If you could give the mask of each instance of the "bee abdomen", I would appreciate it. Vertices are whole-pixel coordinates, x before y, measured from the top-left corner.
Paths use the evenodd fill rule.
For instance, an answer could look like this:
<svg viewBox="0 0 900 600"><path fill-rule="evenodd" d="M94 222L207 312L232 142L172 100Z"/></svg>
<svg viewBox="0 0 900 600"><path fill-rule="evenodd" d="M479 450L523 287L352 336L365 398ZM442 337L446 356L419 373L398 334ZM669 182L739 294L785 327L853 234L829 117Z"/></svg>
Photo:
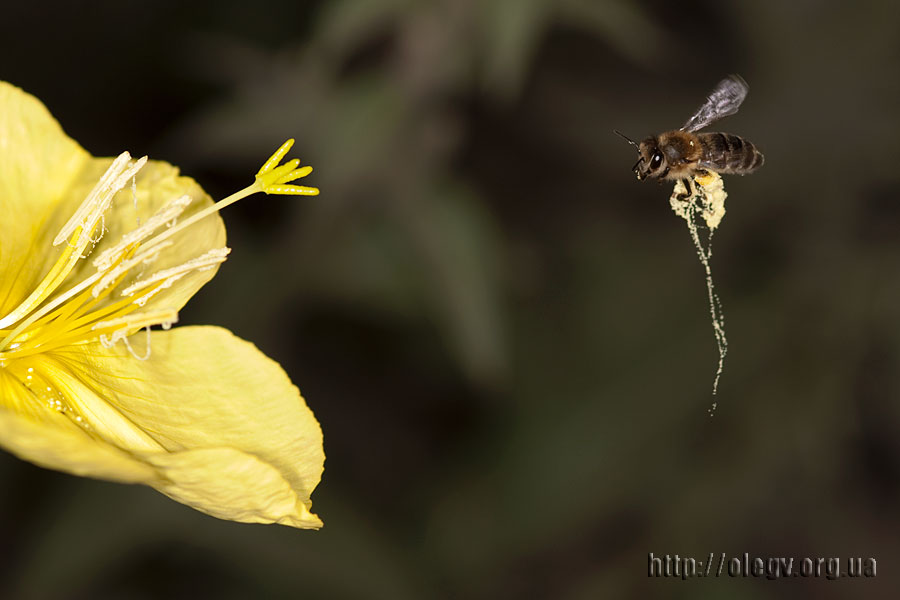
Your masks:
<svg viewBox="0 0 900 600"><path fill-rule="evenodd" d="M700 162L700 166L725 174L745 174L753 172L764 164L764 156L751 142L736 135L718 132L697 134L704 152Z"/></svg>

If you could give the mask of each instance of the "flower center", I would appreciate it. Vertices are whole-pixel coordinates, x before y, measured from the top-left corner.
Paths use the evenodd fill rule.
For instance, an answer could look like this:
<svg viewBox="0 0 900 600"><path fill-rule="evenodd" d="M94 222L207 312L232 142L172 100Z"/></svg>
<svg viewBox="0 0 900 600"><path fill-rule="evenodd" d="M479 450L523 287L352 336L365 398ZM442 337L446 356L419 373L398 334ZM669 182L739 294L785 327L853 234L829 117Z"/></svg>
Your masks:
<svg viewBox="0 0 900 600"><path fill-rule="evenodd" d="M225 260L231 249L225 247L212 249L175 267L152 271L152 266L161 251L175 244L170 238L204 218L241 199L258 192L287 195L317 195L319 189L287 184L311 173L312 167L299 168L299 159L277 166L294 143L289 139L260 169L252 185L180 221L180 217L191 202L189 195L173 199L144 222L122 236L119 242L92 259L94 271L64 291L59 290L79 261L87 257L104 232L104 217L115 197L146 163L146 156L134 162L126 151L116 159L53 241L54 246L65 244L57 261L27 298L11 312L0 319L0 367L6 367L13 360L45 353L69 345L98 341L106 347L122 341L137 359L149 358L149 345L142 357L130 348L129 337L141 329L157 325L167 328L178 320L177 309L162 306L144 310L148 300L190 273L212 269ZM26 368L17 378L28 387L39 386L33 368Z"/></svg>

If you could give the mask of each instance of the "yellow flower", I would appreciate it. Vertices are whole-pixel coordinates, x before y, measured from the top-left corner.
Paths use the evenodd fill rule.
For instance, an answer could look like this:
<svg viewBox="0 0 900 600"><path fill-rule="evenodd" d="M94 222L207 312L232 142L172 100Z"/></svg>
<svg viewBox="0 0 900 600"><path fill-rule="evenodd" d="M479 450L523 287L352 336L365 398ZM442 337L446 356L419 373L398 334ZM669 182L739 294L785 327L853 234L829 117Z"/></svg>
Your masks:
<svg viewBox="0 0 900 600"><path fill-rule="evenodd" d="M227 255L224 226L216 211L252 193L315 195L318 189L289 184L312 171L295 160L277 166L292 145L291 139L261 168L253 185L214 205L198 184L168 164L122 154L117 159L94 158L68 137L38 99L0 81L0 446L22 458L48 468L115 481L147 484L178 501L221 519L320 528L321 520L310 512L310 495L320 480L324 459L320 427L298 391L277 363L225 329L205 326L150 332L154 324L169 329L186 301L212 277Z"/></svg>

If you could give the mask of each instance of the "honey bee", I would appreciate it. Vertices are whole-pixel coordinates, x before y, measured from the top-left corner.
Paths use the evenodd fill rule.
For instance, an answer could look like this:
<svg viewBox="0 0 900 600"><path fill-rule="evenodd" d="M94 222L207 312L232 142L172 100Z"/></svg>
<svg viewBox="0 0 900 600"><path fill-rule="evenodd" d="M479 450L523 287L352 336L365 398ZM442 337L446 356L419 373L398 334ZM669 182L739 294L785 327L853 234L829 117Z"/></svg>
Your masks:
<svg viewBox="0 0 900 600"><path fill-rule="evenodd" d="M722 118L736 113L748 92L748 84L738 75L731 75L718 83L701 106L680 129L666 132L647 138L638 144L618 131L616 133L627 140L638 151L639 159L632 169L639 180L654 178L661 180L683 180L689 198L694 192L694 177L709 175L708 170L723 174L750 174L764 164L764 156L750 141L733 134L717 132L695 133Z"/></svg>

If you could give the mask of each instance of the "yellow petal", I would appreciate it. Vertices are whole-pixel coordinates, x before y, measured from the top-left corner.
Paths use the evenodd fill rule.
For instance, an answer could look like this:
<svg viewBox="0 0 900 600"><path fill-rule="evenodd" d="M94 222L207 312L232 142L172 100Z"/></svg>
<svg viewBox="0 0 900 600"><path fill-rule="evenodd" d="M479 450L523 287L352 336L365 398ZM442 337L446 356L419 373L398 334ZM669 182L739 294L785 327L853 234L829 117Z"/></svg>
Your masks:
<svg viewBox="0 0 900 600"><path fill-rule="evenodd" d="M0 81L0 212L0 273L5 274L0 281L0 315L6 314L18 305L34 288L56 258L57 252L50 253L43 247L46 240L52 238L78 204L72 205L70 210L59 211L60 206L69 201L68 193L89 159L88 153L64 133L60 126L40 101L16 87Z"/></svg>
<svg viewBox="0 0 900 600"><path fill-rule="evenodd" d="M65 471L73 474L128 483L148 483L157 480L156 471L151 466L116 447L90 437L84 430L73 424L61 414L46 410L45 418L39 421L5 409L0 409L0 446L23 459L47 468Z"/></svg>
<svg viewBox="0 0 900 600"><path fill-rule="evenodd" d="M95 344L68 347L47 356L34 357L27 363L58 390L70 415L78 415L87 432L83 436L85 444L95 444L98 439L153 467L154 474L143 481L173 498L217 517L248 522L275 522L305 528L321 527L319 519L310 512L310 495L320 480L324 460L321 429L298 391L277 363L266 357L250 343L238 339L225 329L210 327L183 327L151 334L151 358L140 362L119 346L107 349ZM69 463L53 464L55 454L36 458L33 454L26 457L41 464L72 471ZM132 337L132 344L142 344L142 334Z"/></svg>
<svg viewBox="0 0 900 600"><path fill-rule="evenodd" d="M279 470L254 455L231 447L188 450L171 454L157 453L148 455L145 459L159 469L165 479L154 487L175 500L219 518L243 522L264 523L276 523L301 528L318 528L322 526L321 520L309 511L306 504L298 501L297 494Z"/></svg>

